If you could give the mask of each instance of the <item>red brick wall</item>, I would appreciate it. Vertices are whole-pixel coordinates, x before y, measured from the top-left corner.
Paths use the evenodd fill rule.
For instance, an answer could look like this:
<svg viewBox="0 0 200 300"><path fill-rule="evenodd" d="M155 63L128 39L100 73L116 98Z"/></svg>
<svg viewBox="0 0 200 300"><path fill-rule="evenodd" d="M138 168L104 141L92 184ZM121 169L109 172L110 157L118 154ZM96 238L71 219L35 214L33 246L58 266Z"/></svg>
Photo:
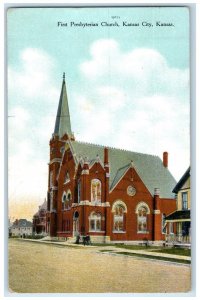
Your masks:
<svg viewBox="0 0 200 300"><path fill-rule="evenodd" d="M138 175L134 168L130 168L112 191L108 193L108 179L106 176L106 170L108 173L108 168L104 169L100 163L95 163L89 170L89 174L82 174L82 168L79 164L78 170L75 169L75 162L69 149L65 154L63 162L59 172L58 183L55 181L58 187L58 191L56 197L56 202L57 218L51 216L53 229L51 229L51 233L61 236L70 236L73 232L73 217L76 210L79 214L79 229L81 234L100 235L105 235L110 236L111 240L117 241L140 240L146 239L151 240L155 239L158 240L164 239L164 235L162 233L162 213L168 214L176 210L176 201L171 199L158 199L157 205L159 206L160 214L154 214L155 206L154 196L152 196ZM102 189L101 194L102 204L106 202L110 202L110 207L81 205L81 206L71 207L72 203L77 203L77 183L79 178L81 181L81 200L91 201L91 180L96 178L100 180ZM120 200L124 202L127 208L127 213L125 213L125 224L124 233L113 233L113 216L112 207L116 200ZM138 233L138 228L136 208L141 201L148 205L150 212L147 216L147 233ZM102 223L102 232L89 232L89 216L93 212L99 212L105 219ZM65 190L66 193L69 188L73 199L69 202L71 209L69 210L62 210L62 197ZM129 196L127 193L127 187L131 185L135 187L137 193L133 196ZM58 171L59 164L54 164L49 167L50 171L53 170L56 178ZM66 171L69 171L70 180L68 183L64 183ZM59 148L63 145L56 142ZM88 169L88 167L85 163L84 169Z"/></svg>
<svg viewBox="0 0 200 300"><path fill-rule="evenodd" d="M111 206L112 208L113 203L118 199L122 200L127 206L126 223L126 233L113 233L113 214L111 211L111 230L110 234L112 240L141 240L145 238L152 240L152 220L153 202L153 198L136 172L132 167L126 173L122 179L117 185L112 192L109 197ZM137 233L137 228L138 226L137 221L136 206L141 202L145 202L148 206L150 210L151 214L148 214L147 219L148 233L143 234L141 233ZM131 185L135 187L137 193L133 196L129 196L127 193L127 187Z"/></svg>

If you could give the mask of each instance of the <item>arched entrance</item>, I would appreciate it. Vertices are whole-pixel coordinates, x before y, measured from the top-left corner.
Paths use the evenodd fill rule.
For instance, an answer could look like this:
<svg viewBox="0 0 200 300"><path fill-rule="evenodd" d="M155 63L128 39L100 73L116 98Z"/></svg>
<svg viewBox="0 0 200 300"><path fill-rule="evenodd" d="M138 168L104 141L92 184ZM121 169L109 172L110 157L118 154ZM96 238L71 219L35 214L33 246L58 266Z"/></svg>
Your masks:
<svg viewBox="0 0 200 300"><path fill-rule="evenodd" d="M74 213L73 220L73 236L77 236L79 233L79 214L77 211Z"/></svg>

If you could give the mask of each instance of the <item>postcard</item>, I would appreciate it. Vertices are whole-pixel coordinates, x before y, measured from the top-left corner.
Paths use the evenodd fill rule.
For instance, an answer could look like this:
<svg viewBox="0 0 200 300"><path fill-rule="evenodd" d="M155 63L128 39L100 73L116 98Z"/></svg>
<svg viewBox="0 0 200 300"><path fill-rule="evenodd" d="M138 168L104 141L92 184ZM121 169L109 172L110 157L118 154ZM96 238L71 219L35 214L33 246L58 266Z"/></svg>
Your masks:
<svg viewBox="0 0 200 300"><path fill-rule="evenodd" d="M33 295L37 293L51 294L124 294L189 293L191 289L191 254L190 135L190 9L186 6L180 6L66 7L10 7L7 11L8 160L8 176L9 218L8 239L9 273L8 288L11 295L27 293Z"/></svg>

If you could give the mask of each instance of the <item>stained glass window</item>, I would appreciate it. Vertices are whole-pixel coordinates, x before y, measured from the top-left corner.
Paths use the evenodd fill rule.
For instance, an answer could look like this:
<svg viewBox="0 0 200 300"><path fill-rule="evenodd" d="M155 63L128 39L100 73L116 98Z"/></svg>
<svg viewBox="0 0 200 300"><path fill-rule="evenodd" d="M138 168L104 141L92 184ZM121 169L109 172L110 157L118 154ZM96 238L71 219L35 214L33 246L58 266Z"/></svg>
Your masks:
<svg viewBox="0 0 200 300"><path fill-rule="evenodd" d="M94 202L101 202L101 181L97 179L93 179L91 183L91 201Z"/></svg>
<svg viewBox="0 0 200 300"><path fill-rule="evenodd" d="M62 209L69 209L70 207L70 201L72 198L71 191L69 190L68 189L67 193L64 193L62 199Z"/></svg>
<svg viewBox="0 0 200 300"><path fill-rule="evenodd" d="M114 231L124 231L124 217L125 209L122 205L118 205L115 207L114 216Z"/></svg>
<svg viewBox="0 0 200 300"><path fill-rule="evenodd" d="M162 233L166 233L166 223L165 225L166 214L162 214Z"/></svg>
<svg viewBox="0 0 200 300"><path fill-rule="evenodd" d="M89 219L90 231L101 231L101 215L100 213L96 213L94 212L90 214Z"/></svg>
<svg viewBox="0 0 200 300"><path fill-rule="evenodd" d="M65 178L65 183L70 181L70 178L69 173L70 172L66 171Z"/></svg>
<svg viewBox="0 0 200 300"><path fill-rule="evenodd" d="M50 189L53 185L53 172L51 170L50 175Z"/></svg>
<svg viewBox="0 0 200 300"><path fill-rule="evenodd" d="M79 178L78 183L78 203L80 203L81 195L81 181Z"/></svg>
<svg viewBox="0 0 200 300"><path fill-rule="evenodd" d="M140 208L139 206L138 213L138 231L141 232L146 232L147 230L147 208L143 206L141 206Z"/></svg>

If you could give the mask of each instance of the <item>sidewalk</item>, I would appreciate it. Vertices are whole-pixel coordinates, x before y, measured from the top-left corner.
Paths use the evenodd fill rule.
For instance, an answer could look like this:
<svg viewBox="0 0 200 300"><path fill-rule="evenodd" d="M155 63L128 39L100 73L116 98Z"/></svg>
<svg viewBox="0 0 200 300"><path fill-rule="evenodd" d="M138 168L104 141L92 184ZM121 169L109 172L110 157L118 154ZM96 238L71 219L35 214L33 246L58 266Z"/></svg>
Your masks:
<svg viewBox="0 0 200 300"><path fill-rule="evenodd" d="M76 244L70 243L66 241L59 241L61 242L55 241L40 240L32 239L22 239L22 241L28 241L46 244L60 245L63 246L82 249L82 248L86 249L102 251L102 250L106 250L104 253L106 253L108 249L108 251L112 253L117 253L124 252L128 253L144 255L157 257L168 258L179 260L191 261L191 257L178 255L174 254L163 253L155 252L155 249L143 250L135 250L120 248L111 245L109 246L98 246L88 245L84 246L83 244Z"/></svg>

